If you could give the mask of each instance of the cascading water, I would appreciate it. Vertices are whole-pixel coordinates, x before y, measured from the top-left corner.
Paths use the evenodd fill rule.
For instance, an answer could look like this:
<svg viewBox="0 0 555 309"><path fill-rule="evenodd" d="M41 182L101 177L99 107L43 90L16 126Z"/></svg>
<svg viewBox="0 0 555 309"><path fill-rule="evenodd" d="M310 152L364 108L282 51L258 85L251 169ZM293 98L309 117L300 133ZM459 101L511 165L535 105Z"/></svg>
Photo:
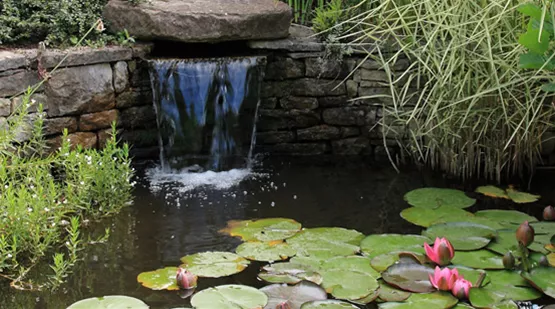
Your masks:
<svg viewBox="0 0 555 309"><path fill-rule="evenodd" d="M163 171L194 166L198 169L218 171L247 166L254 144L254 132L263 68L264 58L256 57L226 58L210 60L153 60L149 61L154 103L159 131L160 147L160 159Z"/></svg>

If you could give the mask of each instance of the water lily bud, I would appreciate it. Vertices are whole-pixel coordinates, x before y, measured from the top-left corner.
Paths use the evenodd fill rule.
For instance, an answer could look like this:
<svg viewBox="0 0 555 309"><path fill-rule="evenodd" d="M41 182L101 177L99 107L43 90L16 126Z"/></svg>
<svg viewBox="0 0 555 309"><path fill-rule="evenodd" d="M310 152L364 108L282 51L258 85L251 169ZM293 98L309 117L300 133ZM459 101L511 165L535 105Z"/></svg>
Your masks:
<svg viewBox="0 0 555 309"><path fill-rule="evenodd" d="M280 303L278 305L277 304L275 309L291 309L291 308L288 302L287 301Z"/></svg>
<svg viewBox="0 0 555 309"><path fill-rule="evenodd" d="M543 212L543 219L547 221L555 221L555 207L551 206L546 206Z"/></svg>
<svg viewBox="0 0 555 309"><path fill-rule="evenodd" d="M454 256L455 252L453 247L449 241L445 238L436 238L434 243L433 248L426 243L424 243L425 252L429 259L441 266L448 265Z"/></svg>
<svg viewBox="0 0 555 309"><path fill-rule="evenodd" d="M550 265L548 260L546 256L545 255L541 257L538 262L539 264L540 265L545 267L549 267Z"/></svg>
<svg viewBox="0 0 555 309"><path fill-rule="evenodd" d="M196 287L198 277L192 273L180 267L177 271L176 279L177 281L177 285L182 289L191 289Z"/></svg>
<svg viewBox="0 0 555 309"><path fill-rule="evenodd" d="M502 260L503 262L504 267L509 270L514 268L515 264L515 258L513 254L509 251L504 255Z"/></svg>
<svg viewBox="0 0 555 309"><path fill-rule="evenodd" d="M528 247L534 240L535 232L532 226L529 225L528 221L523 222L518 228L516 232L516 238L520 243L526 247Z"/></svg>
<svg viewBox="0 0 555 309"><path fill-rule="evenodd" d="M439 290L447 291L452 289L455 283L460 277L457 269L444 268L440 269L437 265L435 269L433 275L429 274L429 278L432 285Z"/></svg>
<svg viewBox="0 0 555 309"><path fill-rule="evenodd" d="M452 294L456 297L460 299L468 298L470 289L472 287L472 283L464 279L460 278L455 282L455 283L452 289Z"/></svg>

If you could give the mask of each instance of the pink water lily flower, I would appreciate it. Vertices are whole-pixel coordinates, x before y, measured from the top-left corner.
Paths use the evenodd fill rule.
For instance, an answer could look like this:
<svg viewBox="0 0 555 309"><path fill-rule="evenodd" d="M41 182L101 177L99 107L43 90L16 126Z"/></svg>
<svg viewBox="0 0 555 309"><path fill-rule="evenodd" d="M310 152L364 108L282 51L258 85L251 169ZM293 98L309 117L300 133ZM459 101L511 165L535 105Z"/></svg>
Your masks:
<svg viewBox="0 0 555 309"><path fill-rule="evenodd" d="M455 282L460 278L461 278L459 274L457 269L450 269L448 268L440 269L437 265L435 269L433 275L429 274L430 281L434 287L440 290L444 291L448 291L453 289Z"/></svg>
<svg viewBox="0 0 555 309"><path fill-rule="evenodd" d="M459 278L455 283L451 291L452 291L453 295L460 299L468 298L470 289L472 287L472 283L462 278Z"/></svg>
<svg viewBox="0 0 555 309"><path fill-rule="evenodd" d="M433 248L425 242L424 245L425 251L429 259L441 266L444 266L450 263L453 258L455 254L454 248L449 241L445 238L436 238L433 247Z"/></svg>
<svg viewBox="0 0 555 309"><path fill-rule="evenodd" d="M176 277L177 285L182 289L186 289L184 290L195 288L197 284L197 281L198 277L194 274L183 268L179 267L177 271Z"/></svg>

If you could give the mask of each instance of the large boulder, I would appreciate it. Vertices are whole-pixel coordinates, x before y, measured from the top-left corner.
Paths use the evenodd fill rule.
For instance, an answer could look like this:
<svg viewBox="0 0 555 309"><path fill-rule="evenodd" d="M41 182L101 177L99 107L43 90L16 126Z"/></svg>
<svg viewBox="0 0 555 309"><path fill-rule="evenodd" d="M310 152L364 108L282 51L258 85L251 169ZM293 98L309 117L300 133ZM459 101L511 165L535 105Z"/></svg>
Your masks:
<svg viewBox="0 0 555 309"><path fill-rule="evenodd" d="M276 39L288 37L290 23L292 19L292 12L289 6L282 2L275 0L153 0L134 6L126 0L110 0L104 10L104 17L113 31L121 31L126 28L132 36L145 40L165 40L185 42L216 42L242 40Z"/></svg>

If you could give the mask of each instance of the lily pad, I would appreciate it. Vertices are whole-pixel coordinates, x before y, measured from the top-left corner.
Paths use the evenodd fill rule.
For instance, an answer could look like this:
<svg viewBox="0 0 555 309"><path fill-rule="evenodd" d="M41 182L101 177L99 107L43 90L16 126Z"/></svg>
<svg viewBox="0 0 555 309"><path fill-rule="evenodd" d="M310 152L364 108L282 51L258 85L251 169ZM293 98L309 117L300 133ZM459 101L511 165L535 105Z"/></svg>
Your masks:
<svg viewBox="0 0 555 309"><path fill-rule="evenodd" d="M204 277L217 278L232 275L241 272L248 266L250 262L244 258L233 253L225 252L204 252L186 256L180 259L184 264L181 266L200 277Z"/></svg>
<svg viewBox="0 0 555 309"><path fill-rule="evenodd" d="M488 226L466 222L451 222L447 223L441 223L433 225L423 232L423 235L433 239L437 237L446 237L457 251L464 250L464 251L475 250L486 247L488 245L492 238L496 236L496 231Z"/></svg>
<svg viewBox="0 0 555 309"><path fill-rule="evenodd" d="M287 303L291 309L300 309L302 304L310 301L323 300L327 300L327 293L321 286L308 282L303 282L292 286L285 284L274 284L261 288L260 291L264 292L268 297L268 302L264 309L275 309L280 303Z"/></svg>
<svg viewBox="0 0 555 309"><path fill-rule="evenodd" d="M488 244L487 249L499 254L502 255L506 254L507 252L511 252L516 257L520 257L520 252L518 248L518 243L515 236L515 230L509 229L503 230L497 230L497 236Z"/></svg>
<svg viewBox="0 0 555 309"><path fill-rule="evenodd" d="M534 222L529 224L534 228L534 230L536 235L540 234L551 235L555 235L555 222L542 221L540 222Z"/></svg>
<svg viewBox="0 0 555 309"><path fill-rule="evenodd" d="M522 286L526 287L530 285L528 283L518 272L509 270L487 270L488 277L489 277L492 283L497 284L502 284L516 286Z"/></svg>
<svg viewBox="0 0 555 309"><path fill-rule="evenodd" d="M242 244L237 247L236 252L239 255L251 260L271 262L276 261L288 259L296 254L296 250L288 244L283 242L278 241L276 242L247 242Z"/></svg>
<svg viewBox="0 0 555 309"><path fill-rule="evenodd" d="M77 302L69 306L67 309L104 309L108 308L113 309L147 309L150 307L140 300L132 297L117 295L119 296L111 296L97 297L85 299Z"/></svg>
<svg viewBox="0 0 555 309"><path fill-rule="evenodd" d="M358 231L335 227L329 228L317 228L305 229L293 237L286 240L292 247L296 249L298 255L309 256L313 256L320 259L327 259L336 256L344 256L353 255L359 252L360 248L359 247L360 242L364 237L364 235Z"/></svg>
<svg viewBox="0 0 555 309"><path fill-rule="evenodd" d="M450 206L460 208L466 208L475 204L475 199L470 198L462 191L453 189L437 188L421 188L408 192L404 198L409 204L415 207L431 208L434 209L443 206Z"/></svg>
<svg viewBox="0 0 555 309"><path fill-rule="evenodd" d="M538 221L536 218L525 213L513 210L502 210L495 209L491 210L484 210L476 212L474 216L486 218L499 223L505 228L516 229L519 225L525 221L532 222Z"/></svg>
<svg viewBox="0 0 555 309"><path fill-rule="evenodd" d="M415 235L387 234L373 234L375 235L370 235L363 239L360 245L362 253L367 256L372 257L396 251L405 251L417 253L424 253L424 243L428 243L432 241L427 236Z"/></svg>
<svg viewBox="0 0 555 309"><path fill-rule="evenodd" d="M324 300L322 301L316 301L308 302L304 304L299 308L301 309L358 309L358 307L347 302L345 302L337 300Z"/></svg>
<svg viewBox="0 0 555 309"><path fill-rule="evenodd" d="M410 252L396 251L398 252L393 252L389 253L381 254L372 258L371 263L372 267L379 272L382 272L401 259L401 256L405 256L409 255L420 262L420 264L424 263L426 260L425 254L418 254Z"/></svg>
<svg viewBox="0 0 555 309"><path fill-rule="evenodd" d="M460 221L466 218L472 218L473 214L462 209L457 207L443 205L435 209L419 207L413 207L405 209L400 213L401 217L406 220L416 225L424 227L428 227L434 224L439 223Z"/></svg>
<svg viewBox="0 0 555 309"><path fill-rule="evenodd" d="M326 290L326 291L338 299L349 300L358 300L366 297L378 289L379 285L377 279L365 273L349 270L333 269L333 270L322 271L323 279L322 285Z"/></svg>
<svg viewBox="0 0 555 309"><path fill-rule="evenodd" d="M280 283L295 284L304 280L313 282L317 284L321 284L323 279L321 275L316 271L319 269L308 265L291 262L284 262L264 266L261 273L259 274L259 278L270 283Z"/></svg>
<svg viewBox="0 0 555 309"><path fill-rule="evenodd" d="M536 234L534 238L534 242L527 247L532 251L537 252L544 254L548 254L549 252L548 247L550 244L551 235L545 234Z"/></svg>
<svg viewBox="0 0 555 309"><path fill-rule="evenodd" d="M473 307L481 308L504 309L518 309L518 307L513 301L505 299L504 297L484 288L471 288L469 294L469 299Z"/></svg>
<svg viewBox="0 0 555 309"><path fill-rule="evenodd" d="M507 194L512 201L516 203L530 203L538 201L541 196L528 193L524 192L521 192L511 188L506 189Z"/></svg>
<svg viewBox="0 0 555 309"><path fill-rule="evenodd" d="M384 281L393 286L403 290L418 293L427 293L435 291L435 290L430 281L429 276L434 274L434 270L430 267L413 263L399 263L391 266L386 271L381 274Z"/></svg>
<svg viewBox="0 0 555 309"><path fill-rule="evenodd" d="M449 293L445 292L433 292L435 293L419 294L412 294L408 299L403 302L388 302L379 304L379 309L428 309L432 308L437 309L443 309L450 308L454 306L458 303L458 299L454 297Z"/></svg>
<svg viewBox="0 0 555 309"><path fill-rule="evenodd" d="M529 287L514 286L506 284L492 283L484 287L484 289L496 294L502 298L503 300L524 301L534 300L540 298L542 295L542 293L533 288Z"/></svg>
<svg viewBox="0 0 555 309"><path fill-rule="evenodd" d="M281 218L265 218L267 219L236 221L229 221L227 227L219 232L242 238L243 241L260 241L265 242L285 239L293 236L302 229L302 225L293 219Z"/></svg>
<svg viewBox="0 0 555 309"><path fill-rule="evenodd" d="M482 249L483 250L471 251L460 251L456 252L452 262L455 265L460 265L473 268L482 269L504 269L502 261L502 257L488 250Z"/></svg>
<svg viewBox="0 0 555 309"><path fill-rule="evenodd" d="M524 272L520 275L524 278L533 286L540 290L547 295L555 299L555 268L551 267L537 267L528 272L529 273Z"/></svg>
<svg viewBox="0 0 555 309"><path fill-rule="evenodd" d="M191 305L197 309L212 309L216 308L221 309L244 309L261 308L267 305L268 299L267 295L263 292L255 288L242 285L223 285L203 290L195 294L191 299Z"/></svg>
<svg viewBox="0 0 555 309"><path fill-rule="evenodd" d="M378 292L379 290L379 299L385 302L398 302L406 300L412 293L398 289L386 283L384 280L380 279L381 280L378 280L380 286Z"/></svg>
<svg viewBox="0 0 555 309"><path fill-rule="evenodd" d="M547 255L547 259L549 264L553 267L555 267L555 253L551 253Z"/></svg>
<svg viewBox="0 0 555 309"><path fill-rule="evenodd" d="M145 287L149 288L153 290L179 290L176 279L177 269L179 268L173 267L165 267L167 268L159 269L154 271L144 272L138 275L137 280L140 283Z"/></svg>
<svg viewBox="0 0 555 309"><path fill-rule="evenodd" d="M489 197L497 198L510 199L505 190L502 189L495 186L489 185L488 186L484 186L478 187L475 191L475 192L480 193Z"/></svg>
<svg viewBox="0 0 555 309"><path fill-rule="evenodd" d="M323 271L336 270L347 270L359 272L363 273L376 279L381 277L380 273L373 268L370 263L370 259L360 256L348 256L346 257L336 257L329 260L323 263L321 268Z"/></svg>

